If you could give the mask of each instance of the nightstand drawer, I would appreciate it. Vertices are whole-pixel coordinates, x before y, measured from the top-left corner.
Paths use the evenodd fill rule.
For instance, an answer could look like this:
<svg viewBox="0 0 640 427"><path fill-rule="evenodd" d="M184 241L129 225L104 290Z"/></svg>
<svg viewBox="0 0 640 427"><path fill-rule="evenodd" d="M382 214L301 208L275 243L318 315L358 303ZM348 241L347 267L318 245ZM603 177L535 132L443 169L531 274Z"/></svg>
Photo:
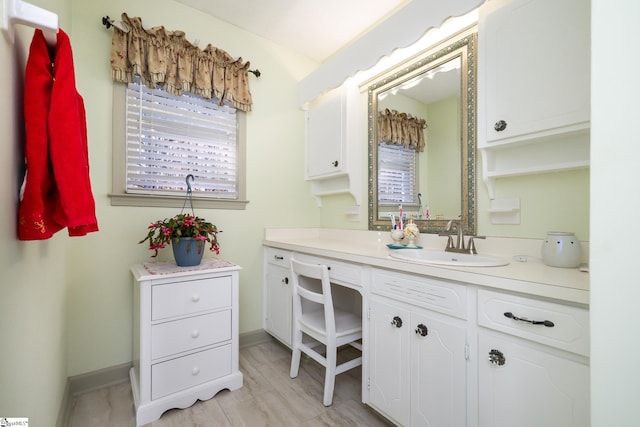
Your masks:
<svg viewBox="0 0 640 427"><path fill-rule="evenodd" d="M215 344L226 340L230 340L232 335L231 320L231 309L219 312L153 325L151 328L151 359L155 359L190 350Z"/></svg>
<svg viewBox="0 0 640 427"><path fill-rule="evenodd" d="M478 290L478 324L484 327L499 331L572 352L586 356L589 356L589 312L585 309L524 297L483 290Z"/></svg>
<svg viewBox="0 0 640 427"><path fill-rule="evenodd" d="M230 275L212 278L179 282L162 285L153 285L152 290L152 320L156 320L207 311L232 306L232 279Z"/></svg>
<svg viewBox="0 0 640 427"><path fill-rule="evenodd" d="M173 393L231 374L232 366L231 344L182 357L165 362L152 365L151 370L151 399L154 400Z"/></svg>

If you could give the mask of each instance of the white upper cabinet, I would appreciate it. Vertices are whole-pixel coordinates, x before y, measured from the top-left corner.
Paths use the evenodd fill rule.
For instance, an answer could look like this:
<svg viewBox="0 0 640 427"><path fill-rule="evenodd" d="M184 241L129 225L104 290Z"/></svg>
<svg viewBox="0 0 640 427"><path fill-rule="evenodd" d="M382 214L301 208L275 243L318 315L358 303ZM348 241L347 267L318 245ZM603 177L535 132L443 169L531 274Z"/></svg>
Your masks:
<svg viewBox="0 0 640 427"><path fill-rule="evenodd" d="M478 97L478 143L483 159L483 177L490 186L489 191L492 197L491 182L494 178L587 167L589 163L590 89L590 2L583 0L490 0L480 8L479 24Z"/></svg>
<svg viewBox="0 0 640 427"><path fill-rule="evenodd" d="M324 94L311 104L306 112L306 138L305 179L310 181L313 195L317 197L318 204L321 204L321 197L326 195L344 193L351 193L356 201L356 205L360 204L360 188L358 152L359 145L366 146L365 141L360 141L358 125L361 121L359 104L360 94L356 85L349 81L343 85Z"/></svg>
<svg viewBox="0 0 640 427"><path fill-rule="evenodd" d="M346 97L342 90L333 90L323 96L306 113L307 150L306 179L320 179L341 174L345 171L346 125Z"/></svg>

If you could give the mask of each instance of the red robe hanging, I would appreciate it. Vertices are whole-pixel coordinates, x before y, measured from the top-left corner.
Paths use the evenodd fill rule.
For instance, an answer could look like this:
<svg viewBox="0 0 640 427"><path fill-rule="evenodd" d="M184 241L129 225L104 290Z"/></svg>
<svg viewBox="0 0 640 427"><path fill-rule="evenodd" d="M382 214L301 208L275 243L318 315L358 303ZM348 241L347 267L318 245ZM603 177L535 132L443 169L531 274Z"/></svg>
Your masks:
<svg viewBox="0 0 640 427"><path fill-rule="evenodd" d="M98 230L94 200L90 184L85 110L83 100L76 88L71 46L67 34L59 30L52 60L42 31L36 29L30 48L25 75L25 91L24 108L26 137L25 156L27 169L19 209L18 236L20 240L41 240L50 238L54 233L66 227L70 236L80 236Z"/></svg>

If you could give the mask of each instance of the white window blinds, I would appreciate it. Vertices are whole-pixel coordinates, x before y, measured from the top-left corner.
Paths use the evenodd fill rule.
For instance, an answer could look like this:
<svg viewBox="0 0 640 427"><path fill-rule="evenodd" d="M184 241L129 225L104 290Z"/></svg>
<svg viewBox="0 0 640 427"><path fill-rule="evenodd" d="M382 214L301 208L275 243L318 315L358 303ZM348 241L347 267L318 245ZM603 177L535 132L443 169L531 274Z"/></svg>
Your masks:
<svg viewBox="0 0 640 427"><path fill-rule="evenodd" d="M417 170L416 172L417 153L414 149L408 148L398 145L379 144L378 149L378 192L380 204L416 203L417 187Z"/></svg>
<svg viewBox="0 0 640 427"><path fill-rule="evenodd" d="M126 193L181 195L186 191L185 177L191 173L195 178L191 185L194 196L227 199L238 199L237 117L235 108L227 106L218 106L216 102L186 95L176 97L162 90L151 89L137 82L128 84L126 95Z"/></svg>

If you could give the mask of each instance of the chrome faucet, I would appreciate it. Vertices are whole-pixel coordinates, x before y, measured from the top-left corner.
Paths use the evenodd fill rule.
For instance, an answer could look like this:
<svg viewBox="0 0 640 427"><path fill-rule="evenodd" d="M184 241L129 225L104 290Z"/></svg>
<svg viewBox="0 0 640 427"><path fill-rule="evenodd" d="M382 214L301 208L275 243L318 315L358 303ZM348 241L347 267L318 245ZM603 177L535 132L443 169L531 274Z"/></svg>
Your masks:
<svg viewBox="0 0 640 427"><path fill-rule="evenodd" d="M475 247L474 239L485 239L485 236L470 236L467 245L465 245L464 236L464 231L460 221L458 220L450 220L447 224L444 231L438 235L443 236L447 236L448 240L445 249L446 252L466 253L477 254L477 251ZM454 225L457 237L455 245L454 246L451 230Z"/></svg>

